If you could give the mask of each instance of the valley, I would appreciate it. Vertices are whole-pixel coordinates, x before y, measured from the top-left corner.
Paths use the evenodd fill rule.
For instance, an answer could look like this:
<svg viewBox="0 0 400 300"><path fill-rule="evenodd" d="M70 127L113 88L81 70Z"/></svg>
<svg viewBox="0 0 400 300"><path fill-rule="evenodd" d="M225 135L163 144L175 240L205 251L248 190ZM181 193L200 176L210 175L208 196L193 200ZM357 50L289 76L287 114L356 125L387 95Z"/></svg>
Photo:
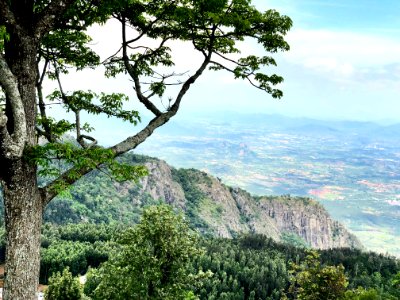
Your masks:
<svg viewBox="0 0 400 300"><path fill-rule="evenodd" d="M198 168L220 178L227 185L240 187L256 195L290 195L312 197L324 205L333 218L337 219L356 235L368 250L400 256L400 140L396 126L382 126L372 123L318 121L307 119L294 119L270 115L241 115L219 122L215 119L179 120L170 124L158 132L139 148L137 152L163 159L175 167Z"/></svg>

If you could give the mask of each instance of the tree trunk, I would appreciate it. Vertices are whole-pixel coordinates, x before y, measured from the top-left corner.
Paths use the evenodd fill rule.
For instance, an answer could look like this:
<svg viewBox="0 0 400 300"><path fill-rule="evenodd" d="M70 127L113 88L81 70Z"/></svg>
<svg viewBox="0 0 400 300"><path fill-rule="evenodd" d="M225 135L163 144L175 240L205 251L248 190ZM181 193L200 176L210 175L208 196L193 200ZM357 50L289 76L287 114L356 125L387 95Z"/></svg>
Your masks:
<svg viewBox="0 0 400 300"><path fill-rule="evenodd" d="M42 204L36 182L36 168L32 167L20 160L12 163L10 180L3 182L4 199L5 203L6 243L6 258L5 273L4 296L4 300L30 300L37 299L37 288L39 279L40 257L40 235L42 219Z"/></svg>
<svg viewBox="0 0 400 300"><path fill-rule="evenodd" d="M4 296L4 300L30 300L37 299L37 288L39 279L40 257L40 242L43 206L37 184L37 167L26 162L23 158L16 157L9 159L3 157L1 164L1 174L4 199L6 234L6 254ZM5 57L10 68L18 82L18 88L24 107L26 123L26 146L34 146L36 142L35 131L36 109L36 85L37 75L36 71L37 45L35 38L29 35L17 35L10 31L11 35L10 39L5 45ZM14 121L10 109L6 109L8 120L8 129L11 135Z"/></svg>

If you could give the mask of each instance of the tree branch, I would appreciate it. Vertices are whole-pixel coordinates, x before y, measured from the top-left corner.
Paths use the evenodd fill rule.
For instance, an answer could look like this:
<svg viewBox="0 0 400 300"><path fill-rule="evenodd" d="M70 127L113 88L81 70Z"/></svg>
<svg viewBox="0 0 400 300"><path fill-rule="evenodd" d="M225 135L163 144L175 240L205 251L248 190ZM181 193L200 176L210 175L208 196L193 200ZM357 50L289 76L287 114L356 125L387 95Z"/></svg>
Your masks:
<svg viewBox="0 0 400 300"><path fill-rule="evenodd" d="M127 48L128 44L126 40L126 25L124 21L123 20L122 24L123 52L123 59L126 70L127 69L128 73L134 81L136 94L140 102L145 105L146 108L152 112L155 116L159 116L162 114L158 108L145 96L143 94L141 90L141 86L140 84L139 77L135 69L130 63L129 58L127 52Z"/></svg>
<svg viewBox="0 0 400 300"><path fill-rule="evenodd" d="M247 64L242 64L237 61L235 61L235 60L225 56L218 52L213 52L217 55L223 59L234 64L238 65L239 66L246 67L249 65ZM211 63L215 63L217 62L213 62Z"/></svg>
<svg viewBox="0 0 400 300"><path fill-rule="evenodd" d="M210 63L215 65L222 69L223 69L232 73L234 73L234 70L229 68L222 64L218 62L214 61L210 61Z"/></svg>
<svg viewBox="0 0 400 300"><path fill-rule="evenodd" d="M38 131L39 134L44 136L49 142L53 142L54 139L48 122L47 121L46 109L44 99L42 85L45 75L47 67L49 63L49 62L46 58L42 73L40 74L39 68L39 64L37 64L37 71L38 77L36 85L38 97L38 101L40 114L43 121L43 127L44 131Z"/></svg>
<svg viewBox="0 0 400 300"><path fill-rule="evenodd" d="M210 50L203 62L196 72L184 82L178 95L174 103L168 111L159 115L152 119L146 127L136 134L109 148L114 152L115 157L119 156L129 151L134 149L148 138L154 131L156 129L166 123L177 113L183 97L189 89L192 84L198 79L204 71L211 60L212 51ZM58 193L55 188L60 182L64 182L69 186L85 175L95 168L81 168L79 169L70 169L64 173L58 178L45 187L41 188L40 191L44 208ZM70 176L73 172L74 176L72 179ZM100 161L97 166L97 167L101 165Z"/></svg>
<svg viewBox="0 0 400 300"><path fill-rule="evenodd" d="M27 137L25 113L22 100L18 88L18 81L12 73L5 59L1 53L0 55L0 84L3 89L6 96L6 101L10 101L10 105L12 112L14 121L12 134L10 135L7 129L7 116L0 110L0 146L6 158L18 158L22 157L25 144Z"/></svg>
<svg viewBox="0 0 400 300"><path fill-rule="evenodd" d="M91 148L97 145L97 140L94 138L88 135L80 134L78 139L77 140L82 147L86 149ZM85 139L91 141L90 143L86 143L85 140Z"/></svg>
<svg viewBox="0 0 400 300"><path fill-rule="evenodd" d="M212 51L210 50L207 56L197 71L187 80L183 84L174 103L168 111L160 115L155 117L144 129L135 135L127 138L127 139L112 147L111 148L114 152L116 156L120 155L126 152L135 148L140 144L146 140L153 132L157 128L161 126L167 122L176 114L178 110L183 97L192 85L204 71L207 66L211 60Z"/></svg>
<svg viewBox="0 0 400 300"><path fill-rule="evenodd" d="M97 145L97 140L94 138L88 135L85 135L81 133L81 127L80 114L80 110L74 110L75 116L76 135L76 139L78 143L83 147L81 148L87 149ZM85 140L87 140L91 141L90 143L86 143Z"/></svg>

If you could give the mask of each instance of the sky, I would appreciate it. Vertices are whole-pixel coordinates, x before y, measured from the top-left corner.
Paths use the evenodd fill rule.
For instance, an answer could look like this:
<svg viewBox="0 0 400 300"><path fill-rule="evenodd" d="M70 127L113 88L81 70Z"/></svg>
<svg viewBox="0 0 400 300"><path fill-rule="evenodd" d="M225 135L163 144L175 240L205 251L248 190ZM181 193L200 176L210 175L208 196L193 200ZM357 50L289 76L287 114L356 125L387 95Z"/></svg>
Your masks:
<svg viewBox="0 0 400 300"><path fill-rule="evenodd" d="M293 19L293 27L287 37L292 50L279 56L277 72L285 76L285 83L282 88L286 96L278 104L269 102L262 105L266 110L292 116L302 116L326 119L345 119L367 121L387 121L398 122L400 118L400 17L400 1L392 0L256 0L254 4L263 9L273 8Z"/></svg>
<svg viewBox="0 0 400 300"><path fill-rule="evenodd" d="M223 74L220 81L216 80L212 74L212 80L207 80L208 92L207 97L214 99L216 94L219 99L213 105L217 111L228 108L235 111L254 113L275 113L295 117L308 117L320 119L370 121L391 123L400 121L400 32L400 1L384 0L268 0L257 0L252 3L262 10L273 8L293 19L293 26L287 37L292 50L273 56L277 58L278 67L271 70L286 79L281 87L285 96L280 100L275 100L259 91L253 89L245 83L229 80ZM192 108L202 111L210 107L202 105L200 92L190 100ZM204 90L201 86L198 91Z"/></svg>
<svg viewBox="0 0 400 300"><path fill-rule="evenodd" d="M400 17L400 0L253 0L253 4L261 10L274 9L290 17L293 21L293 26L286 38L291 47L290 51L273 55L279 66L266 70L283 76L285 80L280 87L284 94L283 98L279 100L274 99L267 94L254 88L244 81L234 80L231 74L224 72L206 72L191 89L182 103L180 114L186 117L196 114L206 114L210 111L221 111L221 119L227 111L247 113L279 114L294 117L306 117L318 119L372 121L386 124L400 122ZM132 83L126 78L105 82L101 72L73 74L74 80L65 82L67 89L90 88L97 90L123 92L133 96ZM104 28L95 27L89 31L93 38L92 46L105 58L118 50L120 41L118 24L110 22ZM178 44L173 54L181 71L187 71L200 61L187 46ZM246 43L242 45L243 53L262 54L262 50L252 43Z"/></svg>

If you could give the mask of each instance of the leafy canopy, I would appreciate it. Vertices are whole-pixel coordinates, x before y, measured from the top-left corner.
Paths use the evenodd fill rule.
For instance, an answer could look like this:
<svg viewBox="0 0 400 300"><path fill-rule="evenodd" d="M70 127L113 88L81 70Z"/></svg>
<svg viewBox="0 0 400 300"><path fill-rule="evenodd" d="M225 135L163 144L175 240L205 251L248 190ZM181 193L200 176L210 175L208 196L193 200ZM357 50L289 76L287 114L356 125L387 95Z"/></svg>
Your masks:
<svg viewBox="0 0 400 300"><path fill-rule="evenodd" d="M185 299L189 293L192 285L206 274L189 274L189 262L201 253L197 240L196 234L190 230L188 225L181 215L176 215L168 205L148 207L143 213L141 221L138 225L124 233L119 239L120 246L110 257L109 261L103 264L98 272L92 270L88 283L93 291L88 291L89 295L94 299Z"/></svg>
<svg viewBox="0 0 400 300"><path fill-rule="evenodd" d="M111 163L112 159L136 147L178 112L183 97L205 70L230 72L235 79L248 81L251 85L277 98L282 98L282 93L277 86L283 81L283 77L269 72L269 67L277 66L272 54L290 49L284 37L293 23L289 17L280 15L276 10L260 12L247 0L120 0L98 1L79 0L70 2L66 11L58 17L52 29L42 37L38 53L37 80L38 115L36 121L37 138L46 142L25 151L27 159L40 167L41 175L53 180L44 190L48 202L60 191L94 168L100 168L121 180L134 179L145 174L145 170L132 168L121 163ZM106 149L98 146L92 125L82 120L89 114L116 118L134 125L141 121L138 103L154 116L146 126L119 143ZM131 80L136 98L119 92L109 93L87 90L66 90L64 84L65 77L73 71L101 67L107 77L127 76ZM120 31L115 34L121 37L121 43L115 47L117 51L105 60L100 62L100 56L90 46L91 38L86 30L91 26L99 26L111 19L120 23ZM188 56L197 54L201 58L182 71L175 67L174 48L178 43L190 44L192 52ZM60 104L72 118L57 119L49 113L49 107ZM37 17L47 11L50 0L34 1L34 11ZM252 53L243 55L240 48L243 43L257 44L263 51L255 50L259 55ZM54 80L58 87L48 95L44 94L46 80ZM66 170L57 170L53 167L60 159L70 167ZM74 134L75 143L65 143L63 137L67 134ZM0 26L0 40L5 41L8 36L6 29ZM0 41L0 52L4 50Z"/></svg>
<svg viewBox="0 0 400 300"><path fill-rule="evenodd" d="M58 272L53 276L49 279L49 285L45 292L44 299L49 300L78 300L82 299L82 289L80 284L78 278L74 278L68 268L65 268L62 273L62 274Z"/></svg>
<svg viewBox="0 0 400 300"><path fill-rule="evenodd" d="M293 295L295 299L312 300L317 300L321 299L332 300L343 299L348 285L348 281L345 275L343 265L335 266L322 266L320 261L319 254L315 251L309 250L304 262L299 265L295 264L292 265L291 276L290 280L292 285L289 288L289 293Z"/></svg>

